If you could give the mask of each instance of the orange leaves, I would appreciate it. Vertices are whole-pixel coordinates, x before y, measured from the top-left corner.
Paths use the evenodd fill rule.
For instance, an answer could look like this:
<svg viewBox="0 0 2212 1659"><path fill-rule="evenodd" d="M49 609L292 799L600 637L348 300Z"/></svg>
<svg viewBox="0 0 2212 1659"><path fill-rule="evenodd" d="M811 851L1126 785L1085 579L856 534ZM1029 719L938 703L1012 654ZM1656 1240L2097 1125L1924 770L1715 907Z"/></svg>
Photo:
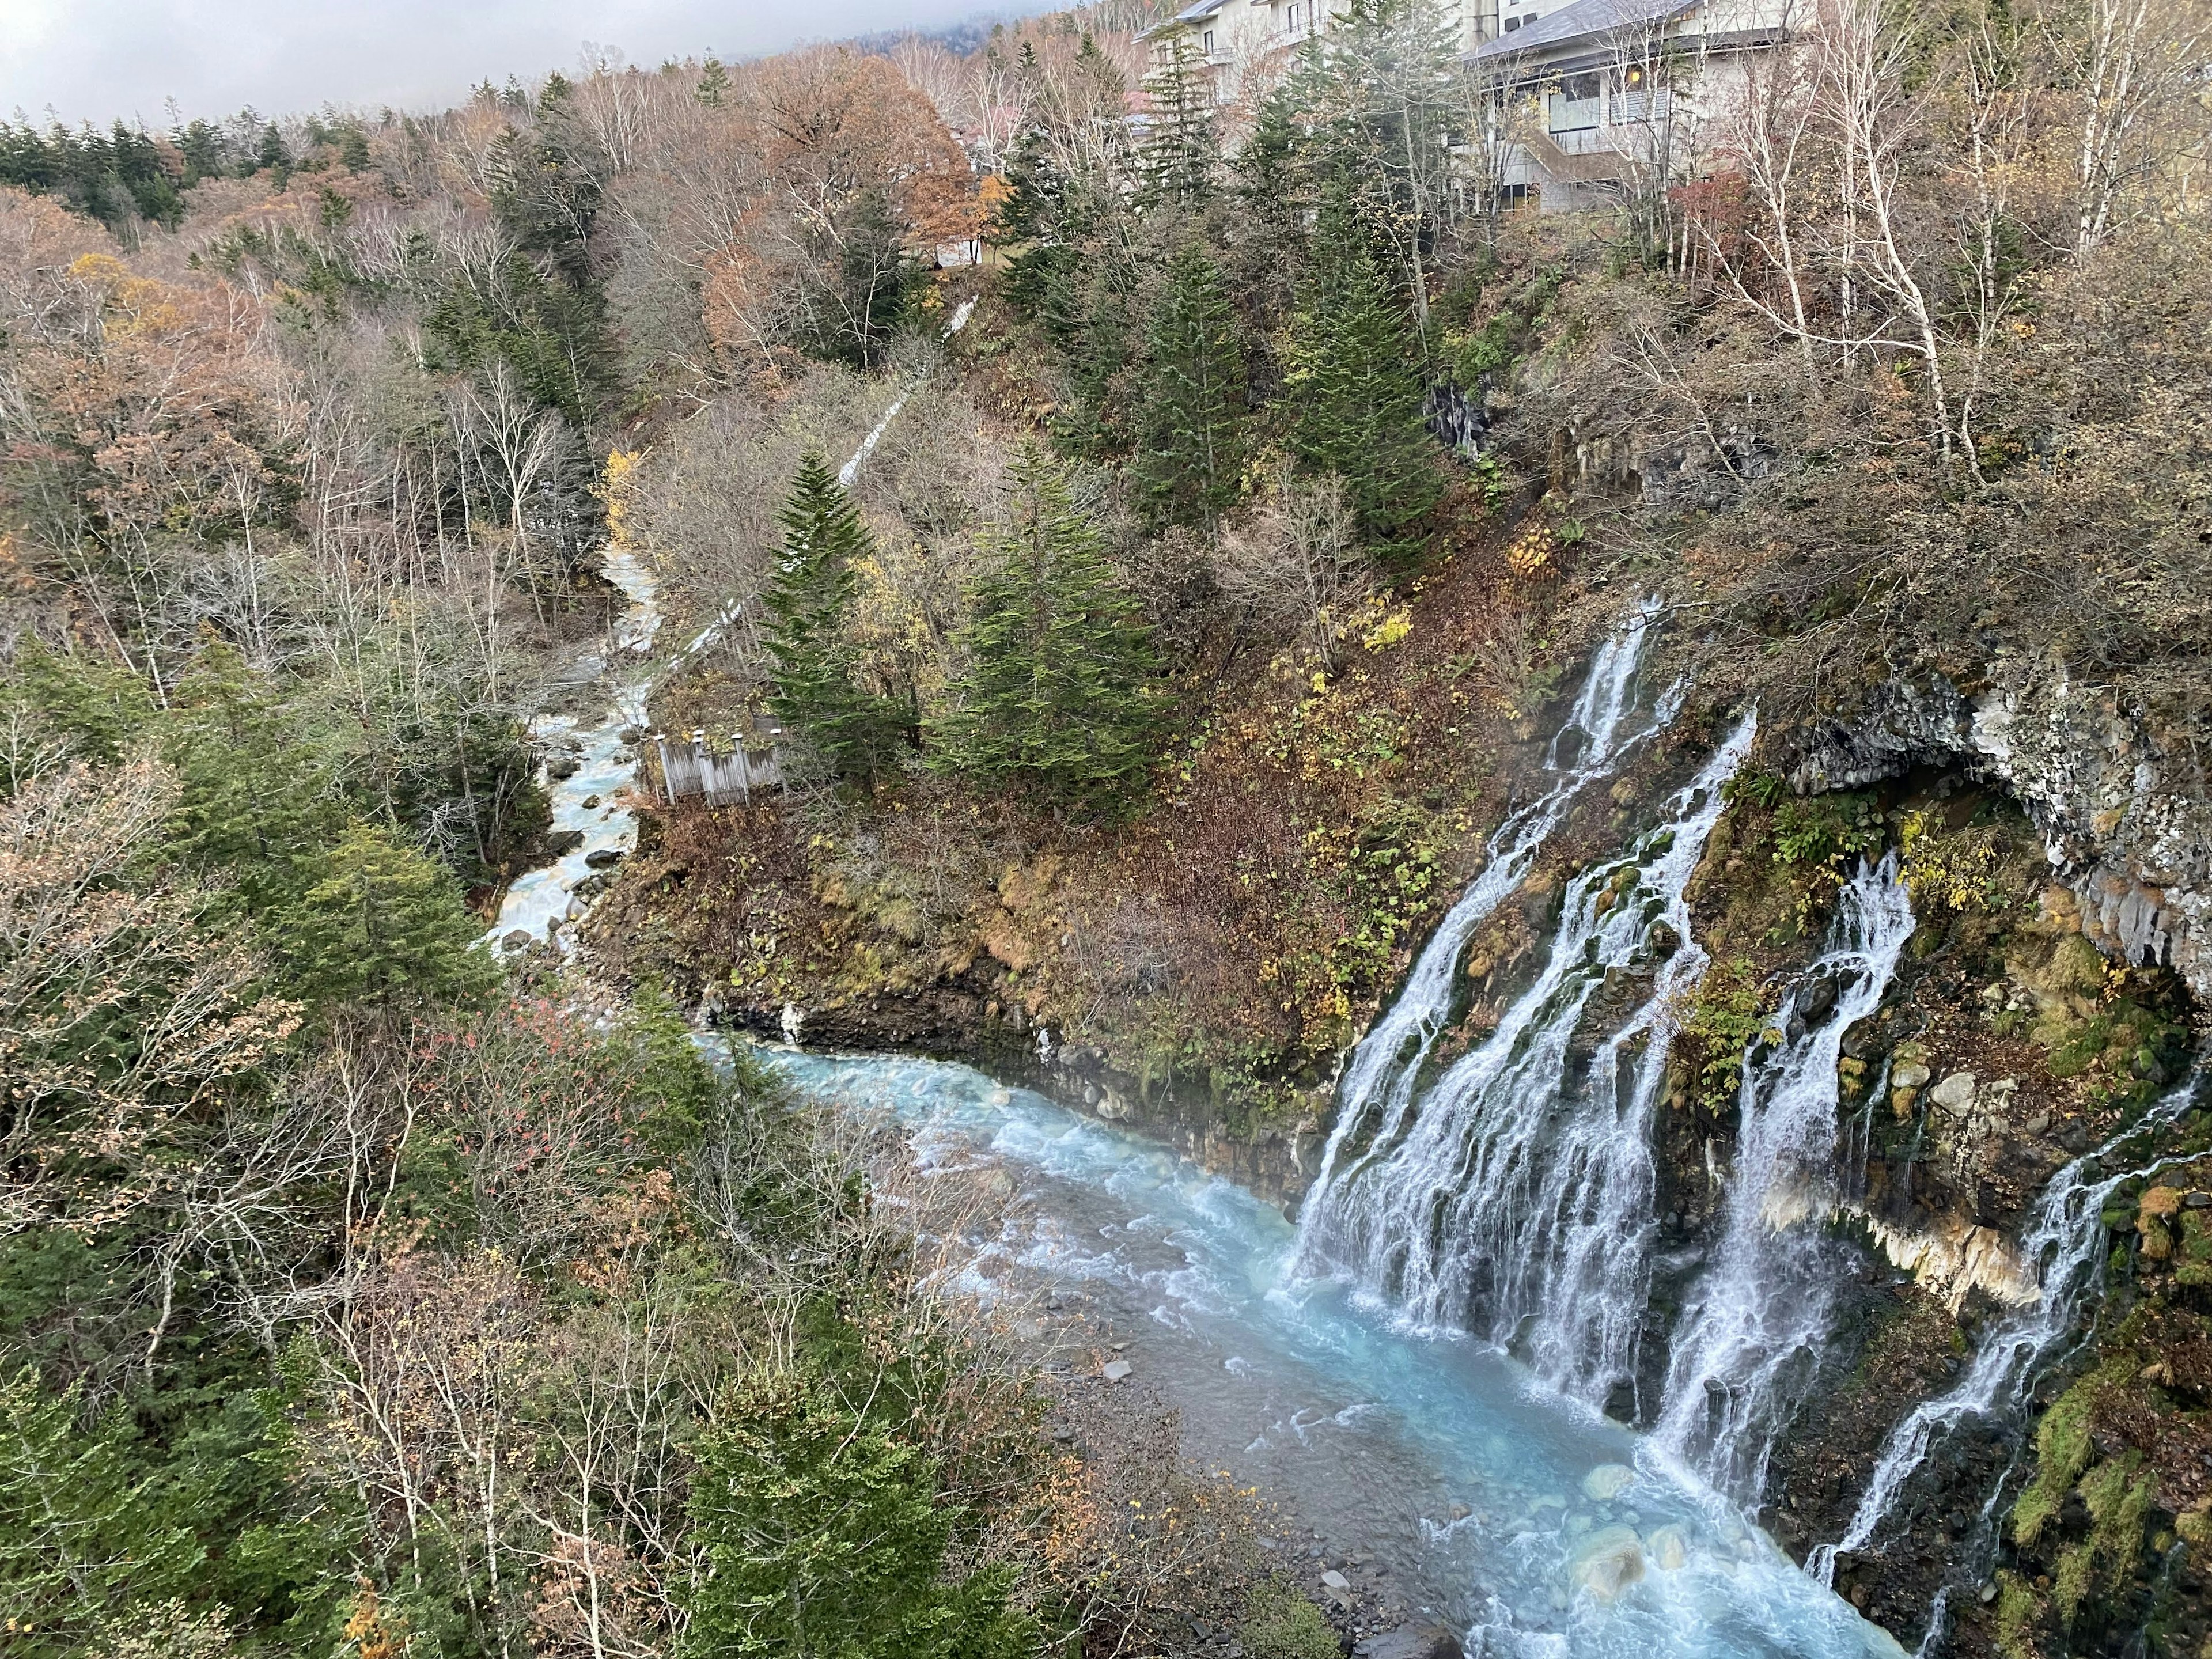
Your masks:
<svg viewBox="0 0 2212 1659"><path fill-rule="evenodd" d="M32 421L19 424L13 455L21 488L36 494L36 479L59 469L63 484L88 503L111 544L252 521L262 514L275 477L266 458L279 449L301 414L262 338L263 302L226 284L185 286L138 276L110 253L84 251L47 279L54 316L76 315L80 327L45 331L18 358L18 374Z"/></svg>
<svg viewBox="0 0 2212 1659"><path fill-rule="evenodd" d="M738 82L727 121L714 137L726 174L737 179L743 199L726 208L701 258L708 274L702 300L708 332L727 360L781 374L782 352L793 342L826 339L860 325L867 297L849 293L852 271L902 247L916 253L979 234L987 215L964 154L924 96L887 59L824 47L787 54L752 67Z"/></svg>

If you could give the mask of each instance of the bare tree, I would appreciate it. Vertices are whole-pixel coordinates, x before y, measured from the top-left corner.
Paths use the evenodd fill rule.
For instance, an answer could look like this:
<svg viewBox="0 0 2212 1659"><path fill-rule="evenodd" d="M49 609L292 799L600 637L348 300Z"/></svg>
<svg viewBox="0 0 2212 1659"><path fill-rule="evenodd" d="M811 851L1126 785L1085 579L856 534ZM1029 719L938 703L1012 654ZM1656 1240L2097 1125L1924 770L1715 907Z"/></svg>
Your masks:
<svg viewBox="0 0 2212 1659"><path fill-rule="evenodd" d="M1354 519L1340 480L1331 475L1309 483L1279 469L1267 501L1247 525L1224 535L1214 555L1215 577L1224 593L1273 625L1293 628L1318 654L1326 671L1334 672L1340 660L1344 625L1374 589L1374 574L1358 538Z"/></svg>

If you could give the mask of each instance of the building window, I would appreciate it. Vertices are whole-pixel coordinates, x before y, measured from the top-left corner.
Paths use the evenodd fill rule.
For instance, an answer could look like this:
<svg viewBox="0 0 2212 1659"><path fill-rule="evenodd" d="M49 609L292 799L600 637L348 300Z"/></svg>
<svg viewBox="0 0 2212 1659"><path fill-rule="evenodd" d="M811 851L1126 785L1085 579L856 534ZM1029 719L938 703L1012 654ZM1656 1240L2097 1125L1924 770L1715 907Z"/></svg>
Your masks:
<svg viewBox="0 0 2212 1659"><path fill-rule="evenodd" d="M1206 30L1202 35L1202 52L1208 58L1213 57L1215 50L1215 33L1212 30Z"/></svg>

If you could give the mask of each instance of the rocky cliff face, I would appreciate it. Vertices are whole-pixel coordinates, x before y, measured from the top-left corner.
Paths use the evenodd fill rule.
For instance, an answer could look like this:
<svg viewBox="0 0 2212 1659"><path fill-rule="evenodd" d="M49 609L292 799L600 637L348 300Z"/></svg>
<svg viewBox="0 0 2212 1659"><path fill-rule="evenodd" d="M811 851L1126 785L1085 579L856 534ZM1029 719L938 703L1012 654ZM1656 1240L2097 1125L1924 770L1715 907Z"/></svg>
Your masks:
<svg viewBox="0 0 2212 1659"><path fill-rule="evenodd" d="M1789 781L1801 793L1862 787L1925 763L1954 765L2014 795L2043 836L2056 876L2075 897L2081 931L2106 954L2136 965L2174 968L2200 1000L2212 993L2212 812L2203 767L2186 733L2155 733L2143 716L2100 689L2017 659L1997 664L1988 684L1971 695L1940 677L1926 690L1893 681L1879 689L1861 717L1815 727L1802 741Z"/></svg>

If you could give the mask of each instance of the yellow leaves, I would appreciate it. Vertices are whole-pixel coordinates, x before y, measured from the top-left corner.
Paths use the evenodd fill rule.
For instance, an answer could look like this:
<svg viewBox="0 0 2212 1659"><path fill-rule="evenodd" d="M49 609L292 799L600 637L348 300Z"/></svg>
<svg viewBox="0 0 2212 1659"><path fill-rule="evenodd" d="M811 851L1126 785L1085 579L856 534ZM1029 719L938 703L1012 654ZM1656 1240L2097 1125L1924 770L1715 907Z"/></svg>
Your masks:
<svg viewBox="0 0 2212 1659"><path fill-rule="evenodd" d="M639 469L645 452L610 449L600 482L592 491L604 505L610 547L623 551L631 547L629 512Z"/></svg>
<svg viewBox="0 0 2212 1659"><path fill-rule="evenodd" d="M1930 812L1907 813L1899 830L1904 876L1915 903L1940 906L1959 912L1990 908L2001 860L1994 829L1947 833L1941 831Z"/></svg>
<svg viewBox="0 0 2212 1659"><path fill-rule="evenodd" d="M1402 607L1386 615L1362 637L1363 647L1370 652L1376 652L1394 647L1409 636L1413 629L1413 620L1410 608Z"/></svg>
<svg viewBox="0 0 2212 1659"><path fill-rule="evenodd" d="M1534 517L1505 550L1504 557L1510 568L1524 580L1534 579L1553 562L1557 542L1550 525L1540 517Z"/></svg>
<svg viewBox="0 0 2212 1659"><path fill-rule="evenodd" d="M403 1659L410 1646L404 1616L383 1612L374 1585L365 1577L359 1580L354 1603L343 1628L343 1640L351 1644L357 1659Z"/></svg>

